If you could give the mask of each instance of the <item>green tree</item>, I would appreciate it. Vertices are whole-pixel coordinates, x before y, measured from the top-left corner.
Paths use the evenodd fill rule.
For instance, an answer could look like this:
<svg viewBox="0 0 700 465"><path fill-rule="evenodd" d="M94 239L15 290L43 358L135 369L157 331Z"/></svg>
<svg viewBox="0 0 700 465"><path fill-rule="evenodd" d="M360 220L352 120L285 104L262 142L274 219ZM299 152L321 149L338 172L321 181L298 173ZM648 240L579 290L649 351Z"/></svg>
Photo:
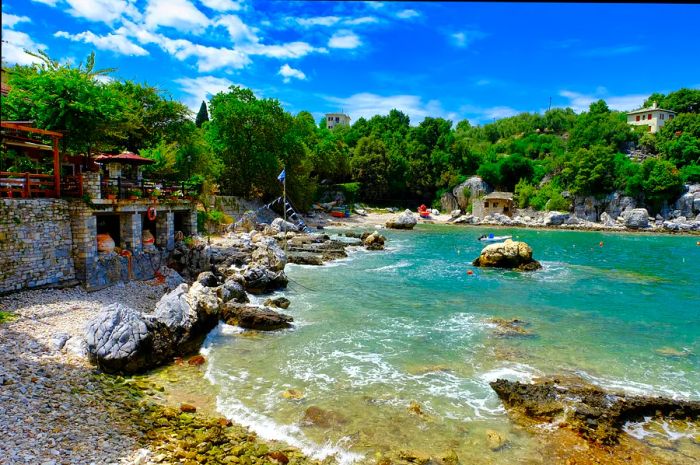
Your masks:
<svg viewBox="0 0 700 465"><path fill-rule="evenodd" d="M124 109L124 103L111 86L99 82L96 78L113 70L95 70L95 57L93 52L87 59L85 64L81 63L77 66L59 63L40 51L36 56L42 61L30 66L16 66L8 70L8 83L11 89L8 95L2 98L2 120L33 120L36 126L44 129L61 131L65 133L62 139L63 149L75 153L85 153L89 155L95 150L109 149L113 148L107 142L112 135L113 128L120 123L120 117Z"/></svg>
<svg viewBox="0 0 700 465"><path fill-rule="evenodd" d="M389 183L388 174L389 164L385 144L378 138L374 136L367 136L360 139L355 147L354 154L351 160L351 166L353 178L362 184L362 188L361 193L363 200L370 201L383 200L388 192Z"/></svg>
<svg viewBox="0 0 700 465"><path fill-rule="evenodd" d="M200 108L196 116L195 123L196 127L199 128L204 124L202 123L209 121L209 117L207 108L206 103L205 101L202 101Z"/></svg>

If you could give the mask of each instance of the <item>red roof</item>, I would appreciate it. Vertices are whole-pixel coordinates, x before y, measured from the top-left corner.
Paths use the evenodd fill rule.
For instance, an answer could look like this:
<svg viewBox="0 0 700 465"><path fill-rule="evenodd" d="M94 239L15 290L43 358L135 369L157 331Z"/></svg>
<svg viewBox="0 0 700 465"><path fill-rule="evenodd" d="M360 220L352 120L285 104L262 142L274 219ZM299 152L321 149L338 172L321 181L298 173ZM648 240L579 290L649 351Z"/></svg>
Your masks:
<svg viewBox="0 0 700 465"><path fill-rule="evenodd" d="M142 157L138 155L131 152L126 151L116 155L111 155L103 154L94 158L97 163L109 163L114 162L130 164L136 165L145 164L151 164L155 162L154 160Z"/></svg>

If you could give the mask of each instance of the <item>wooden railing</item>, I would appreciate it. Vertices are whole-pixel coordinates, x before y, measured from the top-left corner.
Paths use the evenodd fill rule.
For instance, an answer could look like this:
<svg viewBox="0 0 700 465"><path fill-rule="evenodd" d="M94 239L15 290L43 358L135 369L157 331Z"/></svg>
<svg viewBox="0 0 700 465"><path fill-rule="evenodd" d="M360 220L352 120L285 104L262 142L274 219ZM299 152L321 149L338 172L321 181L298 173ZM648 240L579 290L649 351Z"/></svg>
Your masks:
<svg viewBox="0 0 700 465"><path fill-rule="evenodd" d="M156 190L160 191L162 196L184 198L190 196L194 196L198 194L195 189L190 188L183 182L179 183L175 182L146 180L147 179L135 180L120 177L112 178L102 177L100 185L102 199L126 199L134 197L133 193L137 192L136 198L150 198Z"/></svg>
<svg viewBox="0 0 700 465"><path fill-rule="evenodd" d="M15 198L52 197L57 197L55 180L53 175L25 173L0 172L0 197Z"/></svg>
<svg viewBox="0 0 700 465"><path fill-rule="evenodd" d="M62 196L75 197L82 197L84 192L83 187L83 177L80 173L79 175L62 176L61 181L61 192Z"/></svg>

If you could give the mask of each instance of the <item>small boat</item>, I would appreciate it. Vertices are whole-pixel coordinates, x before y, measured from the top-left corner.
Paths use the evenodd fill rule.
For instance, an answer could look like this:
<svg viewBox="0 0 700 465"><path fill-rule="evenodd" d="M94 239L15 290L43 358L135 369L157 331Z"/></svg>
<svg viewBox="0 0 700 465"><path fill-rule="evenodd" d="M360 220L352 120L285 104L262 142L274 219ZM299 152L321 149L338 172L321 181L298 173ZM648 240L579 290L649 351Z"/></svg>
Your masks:
<svg viewBox="0 0 700 465"><path fill-rule="evenodd" d="M512 237L511 235L505 236L495 236L492 234L487 235L489 236L484 235L480 236L477 240L484 242L492 242L490 243L502 242L508 239L511 239Z"/></svg>
<svg viewBox="0 0 700 465"><path fill-rule="evenodd" d="M332 217L342 218L351 216L350 215L350 209L344 206L340 206L342 207L333 207L330 213Z"/></svg>
<svg viewBox="0 0 700 465"><path fill-rule="evenodd" d="M430 210L428 210L426 206L423 204L418 208L418 212L421 218L429 218L430 216Z"/></svg>

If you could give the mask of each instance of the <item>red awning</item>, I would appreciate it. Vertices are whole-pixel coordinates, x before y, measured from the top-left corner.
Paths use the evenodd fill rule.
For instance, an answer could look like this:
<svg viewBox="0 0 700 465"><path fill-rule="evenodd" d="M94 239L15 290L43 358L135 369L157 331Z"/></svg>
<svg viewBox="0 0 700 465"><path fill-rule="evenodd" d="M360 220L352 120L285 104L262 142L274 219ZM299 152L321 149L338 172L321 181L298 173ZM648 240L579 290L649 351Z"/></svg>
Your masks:
<svg viewBox="0 0 700 465"><path fill-rule="evenodd" d="M100 163L120 163L136 165L153 164L155 161L151 159L145 158L131 152L126 151L121 153L117 155L111 155L103 154L95 157L95 162Z"/></svg>

